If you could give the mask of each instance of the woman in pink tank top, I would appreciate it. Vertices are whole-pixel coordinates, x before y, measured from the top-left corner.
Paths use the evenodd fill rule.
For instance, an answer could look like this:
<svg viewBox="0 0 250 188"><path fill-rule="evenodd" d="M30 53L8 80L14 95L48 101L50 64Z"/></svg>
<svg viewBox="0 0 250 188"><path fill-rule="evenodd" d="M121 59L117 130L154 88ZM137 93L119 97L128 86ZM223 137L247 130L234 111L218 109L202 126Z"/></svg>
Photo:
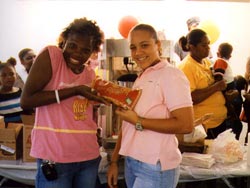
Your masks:
<svg viewBox="0 0 250 188"><path fill-rule="evenodd" d="M91 100L107 104L105 100L97 95L98 94L89 87L95 76L94 71L85 67L85 62L90 58L91 54L99 51L104 38L103 34L96 22L84 18L76 19L65 28L61 34L60 42L58 46L47 46L37 56L27 79L21 99L21 105L24 109L36 108L36 117L34 127L32 131L32 146L30 155L36 158L38 167L36 179L36 188L81 188L83 187L94 188L98 172L98 166L100 161L99 148L96 136L97 125L93 120L93 106Z"/></svg>

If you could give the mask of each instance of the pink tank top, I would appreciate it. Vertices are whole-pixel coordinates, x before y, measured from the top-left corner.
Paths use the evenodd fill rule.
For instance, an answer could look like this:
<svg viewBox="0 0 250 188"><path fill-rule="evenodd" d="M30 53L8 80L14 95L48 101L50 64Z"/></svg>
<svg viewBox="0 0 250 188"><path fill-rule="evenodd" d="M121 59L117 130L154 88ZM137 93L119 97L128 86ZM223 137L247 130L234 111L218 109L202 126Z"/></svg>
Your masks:
<svg viewBox="0 0 250 188"><path fill-rule="evenodd" d="M93 119L93 107L90 101L81 96L73 96L60 102L60 104L55 103L39 107L36 108L36 116L35 125L32 131L32 141L31 156L38 158L52 160L56 162L66 163L84 161L93 159L99 157L99 147L97 142L96 133L97 126ZM95 71L85 68L82 74L74 74L67 66L62 53L61 49L55 46L47 46L50 55L53 74L51 79L44 89L45 90L51 90L67 88L79 85L90 85L95 76Z"/></svg>

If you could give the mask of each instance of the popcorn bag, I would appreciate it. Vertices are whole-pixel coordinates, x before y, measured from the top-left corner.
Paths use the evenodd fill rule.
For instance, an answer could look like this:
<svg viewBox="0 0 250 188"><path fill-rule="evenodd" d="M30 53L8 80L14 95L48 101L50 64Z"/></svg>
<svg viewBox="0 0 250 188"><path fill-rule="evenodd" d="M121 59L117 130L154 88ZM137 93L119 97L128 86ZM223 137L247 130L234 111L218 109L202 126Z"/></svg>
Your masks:
<svg viewBox="0 0 250 188"><path fill-rule="evenodd" d="M120 107L131 109L133 109L138 101L140 97L141 93L141 90L137 89L133 89L126 87L121 86L116 84L109 81L104 80L99 77L98 77L93 81L92 88L94 89L103 97L110 101L114 104Z"/></svg>
<svg viewBox="0 0 250 188"><path fill-rule="evenodd" d="M242 146L238 140L236 140L235 135L232 131L232 129L229 129L219 134L218 136L213 142L211 146L208 151L208 153L212 154L213 156L216 160L216 162L225 163L231 163L236 162L243 159L244 151Z"/></svg>

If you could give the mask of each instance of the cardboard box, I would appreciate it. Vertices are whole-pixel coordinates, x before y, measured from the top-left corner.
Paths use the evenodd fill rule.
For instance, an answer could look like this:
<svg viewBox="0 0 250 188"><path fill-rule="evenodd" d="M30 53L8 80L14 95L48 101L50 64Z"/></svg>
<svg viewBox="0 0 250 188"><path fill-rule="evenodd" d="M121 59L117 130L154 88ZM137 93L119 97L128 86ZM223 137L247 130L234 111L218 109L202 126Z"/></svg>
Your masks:
<svg viewBox="0 0 250 188"><path fill-rule="evenodd" d="M30 156L31 142L31 131L32 131L35 119L35 115L34 114L32 115L21 115L22 120L24 124L23 131L23 161L26 162L35 162L36 160L36 159Z"/></svg>
<svg viewBox="0 0 250 188"><path fill-rule="evenodd" d="M24 123L23 132L23 161L26 162L35 162L36 160L36 159L30 156L31 144L31 132L33 128L33 126L31 125L25 125Z"/></svg>
<svg viewBox="0 0 250 188"><path fill-rule="evenodd" d="M204 143L205 139L201 140L197 141L199 142L192 143L184 142L184 134L176 134L176 136L178 140L179 144L179 148L181 152L181 153L186 152L205 153L204 152L206 148L205 149L205 145Z"/></svg>
<svg viewBox="0 0 250 188"><path fill-rule="evenodd" d="M188 152L203 153L206 151L205 141L206 133L206 128L203 124L203 122L207 121L211 116L213 114L205 114L203 117L199 118L194 121L194 126L195 126L191 135L191 140L193 140L193 142L187 142L185 141L190 140L190 134L188 135L182 134L176 134L179 144L179 148L182 153L184 152ZM188 136L189 139L184 139L184 135L187 136Z"/></svg>
<svg viewBox="0 0 250 188"><path fill-rule="evenodd" d="M0 129L6 128L5 127L4 117L2 116L0 116Z"/></svg>
<svg viewBox="0 0 250 188"><path fill-rule="evenodd" d="M0 131L0 160L16 160L21 158L22 157L23 147L22 148L23 142L23 124L17 123L9 123L7 127L8 128L1 128Z"/></svg>

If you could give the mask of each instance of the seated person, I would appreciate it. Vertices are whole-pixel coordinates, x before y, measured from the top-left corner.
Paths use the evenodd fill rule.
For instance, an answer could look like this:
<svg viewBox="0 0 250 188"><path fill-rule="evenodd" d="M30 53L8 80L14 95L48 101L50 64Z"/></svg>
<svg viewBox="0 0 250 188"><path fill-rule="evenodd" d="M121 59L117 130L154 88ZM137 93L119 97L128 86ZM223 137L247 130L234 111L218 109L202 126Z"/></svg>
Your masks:
<svg viewBox="0 0 250 188"><path fill-rule="evenodd" d="M202 117L206 114L212 114L211 118L203 124L207 131L207 139L216 138L218 134L226 130L226 125L224 122L227 116L227 109L225 105L225 99L222 92L226 87L226 81L222 80L215 82L211 68L211 63L208 59L210 48L209 46L210 42L207 35L203 30L199 29L192 29L186 37L182 37L181 42L183 50L189 51L189 55L186 56L179 65L178 68L182 70L185 74L190 82L191 92L193 102L194 114L195 119L198 119Z"/></svg>

